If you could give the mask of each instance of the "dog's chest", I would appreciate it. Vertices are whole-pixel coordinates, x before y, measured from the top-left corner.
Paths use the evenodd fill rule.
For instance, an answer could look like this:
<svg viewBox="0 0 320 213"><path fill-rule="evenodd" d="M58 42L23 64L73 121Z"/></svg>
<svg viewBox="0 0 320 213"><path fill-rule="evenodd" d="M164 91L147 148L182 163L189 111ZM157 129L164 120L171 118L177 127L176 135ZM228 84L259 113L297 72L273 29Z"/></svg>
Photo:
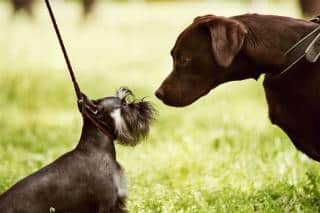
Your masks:
<svg viewBox="0 0 320 213"><path fill-rule="evenodd" d="M117 190L117 193L118 197L123 198L125 198L127 195L127 183L126 178L124 172L120 166L117 168L113 175L113 179L115 186Z"/></svg>
<svg viewBox="0 0 320 213"><path fill-rule="evenodd" d="M320 140L320 72L313 72L310 69L308 75L301 70L297 70L297 73L290 76L282 80L275 80L266 76L264 83L265 91L268 104L270 120L286 132L298 149L312 157L320 159L320 145L317 144Z"/></svg>

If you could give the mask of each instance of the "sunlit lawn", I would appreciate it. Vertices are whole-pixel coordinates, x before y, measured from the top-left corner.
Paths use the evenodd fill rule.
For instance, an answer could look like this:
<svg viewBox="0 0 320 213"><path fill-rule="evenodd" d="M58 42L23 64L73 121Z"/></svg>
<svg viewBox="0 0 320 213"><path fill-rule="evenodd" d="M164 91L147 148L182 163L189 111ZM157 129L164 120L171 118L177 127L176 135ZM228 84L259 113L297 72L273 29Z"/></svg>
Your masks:
<svg viewBox="0 0 320 213"><path fill-rule="evenodd" d="M256 10L239 3L221 3L225 1L209 1L205 3L121 4L109 3L99 7L97 12L90 21L83 22L79 19L78 6L71 4L63 5L62 1L52 1L76 71L83 90L93 98L112 95L118 87L125 85L134 90L138 96L147 96L156 106L159 112L158 119L152 129L149 139L135 148L117 146L118 157L126 172L129 184L129 197L128 204L130 212L312 212L320 212L320 166L297 151L286 136L269 122L261 81L257 82L251 80L224 85L215 90L209 95L190 107L178 109L165 106L153 97L153 92L171 69L171 61L169 52L178 34L195 16L210 13L221 15L234 15ZM6 4L0 4L0 25L2 30L0 36L0 192L4 191L18 180L52 161L75 146L80 135L81 119L76 107L74 93L44 5L38 4L36 20L28 20L23 15L12 20ZM266 7L263 13L271 13L295 16L299 15L295 6L288 1Z"/></svg>

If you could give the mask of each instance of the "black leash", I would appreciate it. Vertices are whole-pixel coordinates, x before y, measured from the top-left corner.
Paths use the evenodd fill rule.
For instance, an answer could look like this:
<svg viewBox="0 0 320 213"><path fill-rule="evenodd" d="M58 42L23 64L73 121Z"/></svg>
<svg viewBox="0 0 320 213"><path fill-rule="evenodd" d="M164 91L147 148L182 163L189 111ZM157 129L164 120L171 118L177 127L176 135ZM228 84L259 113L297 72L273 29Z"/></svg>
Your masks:
<svg viewBox="0 0 320 213"><path fill-rule="evenodd" d="M58 38L59 43L63 53L64 57L74 88L77 97L77 101L79 108L81 114L92 122L97 128L101 130L104 134L112 139L116 138L115 134L114 127L109 124L111 122L105 122L101 120L97 117L99 113L99 112L96 105L90 101L87 97L81 90L77 81L70 61L67 52L58 26L56 22L54 14L50 4L49 0L45 0L46 5L56 34Z"/></svg>
<svg viewBox="0 0 320 213"><path fill-rule="evenodd" d="M57 36L64 56L65 61L67 65L68 70L71 77L77 98L79 101L82 97L82 93L78 84L76 80L74 72L71 64L63 41L57 24L50 4L49 0L45 0L48 11Z"/></svg>

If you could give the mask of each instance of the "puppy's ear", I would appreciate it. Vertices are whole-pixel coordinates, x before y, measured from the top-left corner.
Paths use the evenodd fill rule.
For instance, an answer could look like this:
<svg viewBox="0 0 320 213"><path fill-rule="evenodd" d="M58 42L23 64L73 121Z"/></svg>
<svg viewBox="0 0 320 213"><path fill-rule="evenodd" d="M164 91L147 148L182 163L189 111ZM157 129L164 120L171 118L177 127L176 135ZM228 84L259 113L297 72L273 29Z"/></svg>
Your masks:
<svg viewBox="0 0 320 213"><path fill-rule="evenodd" d="M247 31L243 24L235 20L229 18L219 17L213 17L210 21L206 23L209 29L211 38L213 55L217 63L221 66L226 68L230 66L234 58L239 52L243 46Z"/></svg>

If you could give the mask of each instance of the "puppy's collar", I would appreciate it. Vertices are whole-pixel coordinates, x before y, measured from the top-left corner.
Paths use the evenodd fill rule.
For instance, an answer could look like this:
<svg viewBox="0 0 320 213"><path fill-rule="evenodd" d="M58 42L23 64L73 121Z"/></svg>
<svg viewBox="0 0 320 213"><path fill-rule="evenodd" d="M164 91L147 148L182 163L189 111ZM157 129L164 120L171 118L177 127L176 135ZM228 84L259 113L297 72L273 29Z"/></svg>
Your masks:
<svg viewBox="0 0 320 213"><path fill-rule="evenodd" d="M114 131L114 126L112 126L109 124L113 121L112 120L110 117L109 121L105 122L101 120L98 116L99 115L99 111L95 104L90 101L83 93L82 96L79 100L78 98L78 104L79 110L83 117L88 119L88 120L108 137L112 140L115 140L116 138L115 129Z"/></svg>

